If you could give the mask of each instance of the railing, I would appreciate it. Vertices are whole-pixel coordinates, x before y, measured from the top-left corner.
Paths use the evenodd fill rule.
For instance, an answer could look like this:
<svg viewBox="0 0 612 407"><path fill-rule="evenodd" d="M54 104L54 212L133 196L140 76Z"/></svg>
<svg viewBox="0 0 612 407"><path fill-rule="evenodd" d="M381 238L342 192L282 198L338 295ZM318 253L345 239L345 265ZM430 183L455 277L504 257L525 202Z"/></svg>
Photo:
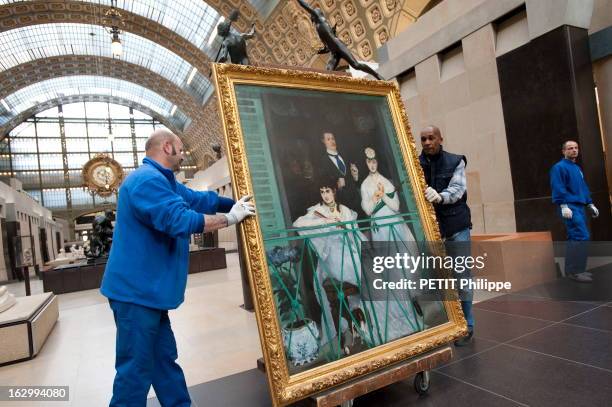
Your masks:
<svg viewBox="0 0 612 407"><path fill-rule="evenodd" d="M367 281L367 273L361 273L361 256L362 244L368 241L363 234L373 230L388 229L389 242L394 242L396 252L415 251L416 242L404 242L398 230L399 225L417 222L414 211L375 218L376 222L389 221L382 225L373 224L371 219L338 222L306 227L271 230L264 234L264 239L278 316L285 335L285 347L291 350L294 327L304 327L317 345L327 361L336 360L352 352L346 338L350 332L353 346L357 337L362 345L359 350L365 350L424 329L425 323L410 294L401 299L394 290L388 290L384 293L386 300L373 301L373 292L365 293L361 290L372 290L371 282ZM308 305L308 300L313 301L306 279L312 274L315 299L322 311L319 319ZM330 269L336 265L339 269ZM318 321L313 324L307 321Z"/></svg>

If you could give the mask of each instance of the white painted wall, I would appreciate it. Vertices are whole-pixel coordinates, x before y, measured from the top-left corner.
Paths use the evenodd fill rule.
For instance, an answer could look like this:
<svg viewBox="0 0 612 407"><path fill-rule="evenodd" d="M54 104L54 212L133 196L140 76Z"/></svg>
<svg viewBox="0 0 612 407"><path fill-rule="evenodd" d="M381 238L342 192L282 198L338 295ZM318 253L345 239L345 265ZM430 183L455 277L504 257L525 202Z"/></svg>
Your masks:
<svg viewBox="0 0 612 407"><path fill-rule="evenodd" d="M31 233L34 237L37 264L42 267L43 263L39 229L44 226L47 230L48 238L48 247L50 259L54 259L57 254L52 249L52 245L49 239L53 239L57 230L63 235L64 231L64 226L61 222L56 222L53 218L51 210L45 208L25 193L19 190L19 183L12 183L18 190L4 183L0 182L0 202L2 209L0 212L0 216L8 221L16 221L20 222L21 234ZM0 248L0 281L6 281L9 274L6 269L3 249ZM5 244L3 243L0 233L0 244Z"/></svg>

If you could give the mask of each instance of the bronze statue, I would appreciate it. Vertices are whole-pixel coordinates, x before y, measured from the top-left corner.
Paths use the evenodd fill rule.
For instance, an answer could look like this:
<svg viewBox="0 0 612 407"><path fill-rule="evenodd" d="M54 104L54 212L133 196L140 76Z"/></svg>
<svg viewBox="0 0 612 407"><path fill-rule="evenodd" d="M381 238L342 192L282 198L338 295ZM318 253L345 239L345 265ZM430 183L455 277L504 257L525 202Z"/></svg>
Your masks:
<svg viewBox="0 0 612 407"><path fill-rule="evenodd" d="M110 210L106 210L104 215L97 215L92 223L93 229L93 235L91 241L88 257L93 258L97 258L109 255L111 246L113 234L113 224L112 226L113 212Z"/></svg>
<svg viewBox="0 0 612 407"><path fill-rule="evenodd" d="M211 148L215 154L215 160L217 161L222 158L222 148L220 144L219 143L216 143L212 144Z"/></svg>
<svg viewBox="0 0 612 407"><path fill-rule="evenodd" d="M322 12L319 8L313 8L307 4L305 0L297 0L301 7L305 9L310 15L319 37L324 45L322 49L317 52L320 54L332 53L325 69L334 71L336 69L341 59L345 59L354 69L363 71L371 75L380 80L385 80L377 72L367 65L356 60L348 48L336 35L336 26L332 28Z"/></svg>
<svg viewBox="0 0 612 407"><path fill-rule="evenodd" d="M222 38L222 44L215 60L215 62L229 62L235 64L246 65L250 65L250 61L247 52L246 40L253 38L255 34L255 24L252 25L251 30L247 33L233 33L231 30L231 23L237 21L239 13L236 9L229 15L228 20L219 24L217 28L218 35Z"/></svg>

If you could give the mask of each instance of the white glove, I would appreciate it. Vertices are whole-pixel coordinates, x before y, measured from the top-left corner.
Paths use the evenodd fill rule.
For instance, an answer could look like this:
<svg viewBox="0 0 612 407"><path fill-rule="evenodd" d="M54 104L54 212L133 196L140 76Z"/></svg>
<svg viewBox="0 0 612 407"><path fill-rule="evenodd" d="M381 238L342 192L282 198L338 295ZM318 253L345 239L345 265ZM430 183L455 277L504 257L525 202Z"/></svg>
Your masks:
<svg viewBox="0 0 612 407"><path fill-rule="evenodd" d="M595 205L593 204L589 204L588 206L592 213L592 216L593 218L597 218L599 215L599 211Z"/></svg>
<svg viewBox="0 0 612 407"><path fill-rule="evenodd" d="M235 203L229 213L225 214L228 222L228 226L236 224L242 221L245 217L255 215L255 207L253 203L248 201L250 201L252 197L250 196L243 196L240 200Z"/></svg>
<svg viewBox="0 0 612 407"><path fill-rule="evenodd" d="M573 214L571 209L566 204L562 204L561 206L560 204L561 209L561 213L563 218L568 219L572 219Z"/></svg>
<svg viewBox="0 0 612 407"><path fill-rule="evenodd" d="M428 201L432 203L438 203L442 202L443 198L442 197L436 190L431 187L428 186L426 190L425 191L425 196Z"/></svg>

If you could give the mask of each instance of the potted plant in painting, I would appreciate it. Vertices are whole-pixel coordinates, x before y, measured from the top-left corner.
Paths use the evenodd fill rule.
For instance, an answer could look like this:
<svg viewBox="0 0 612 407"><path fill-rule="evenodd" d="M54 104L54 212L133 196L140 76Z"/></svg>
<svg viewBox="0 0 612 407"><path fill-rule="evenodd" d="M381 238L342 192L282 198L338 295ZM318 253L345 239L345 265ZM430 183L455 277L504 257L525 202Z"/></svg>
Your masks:
<svg viewBox="0 0 612 407"><path fill-rule="evenodd" d="M267 252L267 257L271 269L272 287L281 325L282 334L287 356L296 367L317 360L319 348L319 332L315 321L306 318L300 292L300 274L297 266L300 261L300 251L297 247L287 246L276 246Z"/></svg>

